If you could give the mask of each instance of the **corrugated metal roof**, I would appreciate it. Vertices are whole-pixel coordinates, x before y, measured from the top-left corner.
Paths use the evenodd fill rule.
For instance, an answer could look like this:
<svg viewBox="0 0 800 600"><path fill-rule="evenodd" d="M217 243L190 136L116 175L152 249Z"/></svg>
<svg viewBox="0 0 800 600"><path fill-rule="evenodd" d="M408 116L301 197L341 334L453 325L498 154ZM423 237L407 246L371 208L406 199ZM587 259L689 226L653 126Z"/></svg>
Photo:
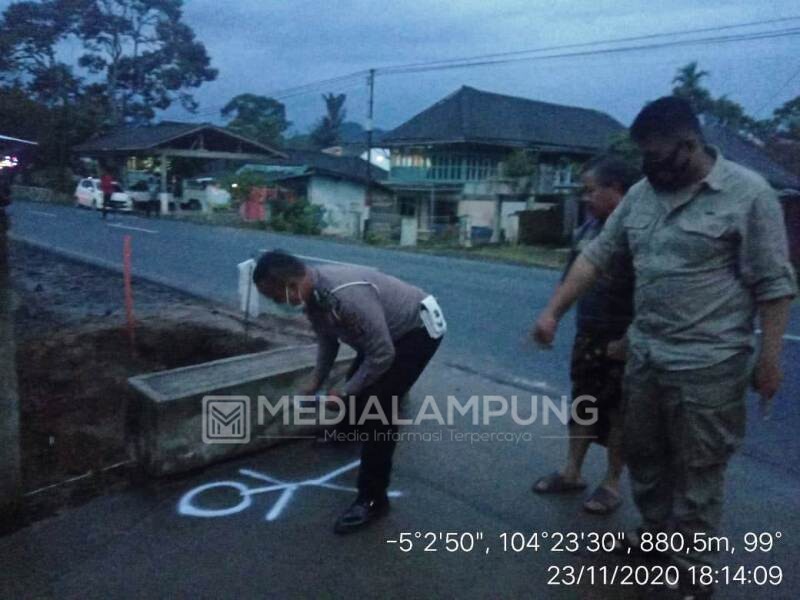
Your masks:
<svg viewBox="0 0 800 600"><path fill-rule="evenodd" d="M134 152L151 150L161 147L185 136L204 131L210 131L249 145L249 151L262 152L274 155L282 155L278 150L242 136L221 127L206 123L189 123L166 121L154 125L119 128L106 135L91 139L73 148L74 151L81 153L120 152Z"/></svg>

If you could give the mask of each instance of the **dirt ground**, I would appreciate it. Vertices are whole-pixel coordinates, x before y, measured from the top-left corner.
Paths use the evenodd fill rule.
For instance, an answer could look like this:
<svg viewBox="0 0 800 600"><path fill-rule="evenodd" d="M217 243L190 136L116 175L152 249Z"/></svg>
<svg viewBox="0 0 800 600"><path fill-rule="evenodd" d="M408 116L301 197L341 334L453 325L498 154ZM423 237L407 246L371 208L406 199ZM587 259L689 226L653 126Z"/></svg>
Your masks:
<svg viewBox="0 0 800 600"><path fill-rule="evenodd" d="M294 343L308 343L312 338L301 328L263 318L245 332L242 322L226 311L169 288L142 281L134 281L135 343L126 326L122 275L66 259L22 243L11 244L11 277L17 300L15 319L21 419L21 433L25 520L36 519L65 505L78 503L108 489L124 486L138 476L133 451L135 396L126 380L134 375L184 366Z"/></svg>

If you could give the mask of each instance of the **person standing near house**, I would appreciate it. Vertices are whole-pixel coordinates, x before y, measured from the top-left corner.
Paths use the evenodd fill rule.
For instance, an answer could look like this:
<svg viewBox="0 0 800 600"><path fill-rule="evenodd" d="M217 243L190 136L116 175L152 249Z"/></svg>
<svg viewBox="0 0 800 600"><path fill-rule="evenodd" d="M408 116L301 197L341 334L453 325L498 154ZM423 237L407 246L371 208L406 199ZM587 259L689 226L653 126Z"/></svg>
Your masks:
<svg viewBox="0 0 800 600"><path fill-rule="evenodd" d="M114 179L110 172L105 170L100 179L100 188L103 198L101 210L102 219L106 219L107 211L110 207L111 200L114 189Z"/></svg>
<svg viewBox="0 0 800 600"><path fill-rule="evenodd" d="M583 490L587 486L580 476L583 462L592 441L607 446L607 471L604 479L584 503L585 511L596 514L610 514L621 504L620 479L624 466L622 454L622 376L624 368L624 338L633 316L633 268L629 258L621 254L616 256L610 267L578 302L576 317L577 331L573 346L570 372L573 398L591 397L593 415L581 414L578 423L574 418L569 421L569 440L566 464L562 469L539 479L532 488L535 493L565 493ZM582 172L583 200L588 206L589 218L575 233L570 260L564 272L565 277L581 250L598 236L604 224L624 195L640 176L638 171L619 158L603 157L588 162Z"/></svg>
<svg viewBox="0 0 800 600"><path fill-rule="evenodd" d="M357 500L337 519L334 530L341 535L362 528L387 513L389 509L387 493L396 442L393 403L406 394L424 370L441 343L446 327L441 310L433 297L416 287L373 269L344 266L308 266L292 255L279 251L271 251L261 256L253 273L253 281L260 293L285 308L306 314L318 338L317 363L310 384L300 395L314 395L325 385L338 353L340 341L353 347L358 353L341 391L331 389L324 395L346 399L356 397L357 415L350 414L351 422L357 422L362 414L375 415L368 405L376 398L387 420L367 420L369 439L362 444Z"/></svg>
<svg viewBox="0 0 800 600"><path fill-rule="evenodd" d="M160 211L159 201L158 197L160 185L156 177L151 175L147 181L148 200L145 205L146 211L146 217L149 218L154 211L157 216Z"/></svg>
<svg viewBox="0 0 800 600"><path fill-rule="evenodd" d="M633 122L630 135L643 154L644 180L634 185L608 220L602 232L582 252L536 322L533 335L539 343L551 344L562 315L611 265L619 252L630 254L635 270L634 320L628 331L629 352L625 375L624 454L629 469L634 499L643 519L640 527L626 537L628 547L639 548L645 535L675 531L689 544L687 552L667 554L681 573L680 585L685 599L711 598L713 589L698 579L699 569L711 567L712 557L691 548L696 534L713 536L721 520L726 465L745 432L745 395L751 380L761 397L762 409L766 412L781 383L780 354L792 300L798 290L789 260L783 215L774 191L760 176L724 158L717 149L705 145L697 118L686 100L666 96L646 105ZM754 362L756 315L763 333L758 354Z"/></svg>

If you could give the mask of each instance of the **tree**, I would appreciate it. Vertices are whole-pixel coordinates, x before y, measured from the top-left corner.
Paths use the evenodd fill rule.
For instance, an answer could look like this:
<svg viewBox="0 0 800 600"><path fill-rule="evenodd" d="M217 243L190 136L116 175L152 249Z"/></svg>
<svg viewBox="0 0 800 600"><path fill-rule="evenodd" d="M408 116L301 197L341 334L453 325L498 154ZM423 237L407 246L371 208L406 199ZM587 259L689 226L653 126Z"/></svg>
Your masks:
<svg viewBox="0 0 800 600"><path fill-rule="evenodd" d="M527 150L517 149L510 154L505 161L505 175L513 178L530 177L535 173L537 165L537 158L534 153Z"/></svg>
<svg viewBox="0 0 800 600"><path fill-rule="evenodd" d="M315 146L320 149L336 145L340 142L340 130L346 116L346 111L343 107L346 99L346 95L329 93L322 96L326 106L326 115L319 120L311 133L311 137Z"/></svg>
<svg viewBox="0 0 800 600"><path fill-rule="evenodd" d="M775 130L780 133L800 141L800 96L788 101L774 111L772 122Z"/></svg>
<svg viewBox="0 0 800 600"><path fill-rule="evenodd" d="M621 159L637 169L641 167L642 157L641 152L638 147L631 139L628 131L623 131L612 136L607 151Z"/></svg>
<svg viewBox="0 0 800 600"><path fill-rule="evenodd" d="M191 28L181 21L183 0L82 0L85 4L76 31L86 51L78 63L91 73L104 75L111 124L115 125L121 121L146 122L153 118L156 109L164 110L177 101L187 110L192 111L198 106L188 91L216 78L217 71L210 67L210 59L203 44L195 39L195 35Z"/></svg>
<svg viewBox="0 0 800 600"><path fill-rule="evenodd" d="M34 98L49 106L69 104L80 91L81 79L74 74L72 67L57 59L57 46L66 39L74 29L81 0L46 0L41 2L26 1L13 3L4 11L0 28L0 50L3 56L1 69L5 83L13 85L22 85L22 80Z"/></svg>
<svg viewBox="0 0 800 600"><path fill-rule="evenodd" d="M725 95L710 100L706 113L712 120L721 125L724 125L736 130L742 129L751 119L745 115L743 107L736 102L731 100Z"/></svg>
<svg viewBox="0 0 800 600"><path fill-rule="evenodd" d="M737 102L724 95L714 98L708 89L702 86L702 79L711 76L709 72L698 69L698 63L694 61L680 68L673 80L673 95L685 98L691 102L697 114L705 117L708 121L725 126L737 132L745 132L761 137L770 136L774 127L769 121L757 120L747 115L743 107Z"/></svg>
<svg viewBox="0 0 800 600"><path fill-rule="evenodd" d="M84 85L96 85L99 75L104 86L109 125L113 126L123 121L149 121L158 109L164 110L177 101L189 110L195 110L196 104L189 91L217 77L203 44L196 40L193 32L182 20L182 0L27 0L9 5L4 12L0 29L0 76L7 83L22 82L31 94L48 105L67 104L80 94ZM58 50L65 43L81 46L85 52L74 66L58 61ZM95 83L85 84L88 75Z"/></svg>
<svg viewBox="0 0 800 600"><path fill-rule="evenodd" d="M283 146L283 134L291 124L286 118L285 106L280 102L272 98L251 94L240 94L233 98L228 103L221 111L222 116L226 118L234 116L227 124L227 128L236 133L270 146Z"/></svg>
<svg viewBox="0 0 800 600"><path fill-rule="evenodd" d="M672 81L675 86L672 90L673 95L687 99L692 105L695 111L699 114L704 113L709 107L712 101L710 92L701 85L702 79L709 76L708 71L698 70L698 64L695 60L679 69Z"/></svg>

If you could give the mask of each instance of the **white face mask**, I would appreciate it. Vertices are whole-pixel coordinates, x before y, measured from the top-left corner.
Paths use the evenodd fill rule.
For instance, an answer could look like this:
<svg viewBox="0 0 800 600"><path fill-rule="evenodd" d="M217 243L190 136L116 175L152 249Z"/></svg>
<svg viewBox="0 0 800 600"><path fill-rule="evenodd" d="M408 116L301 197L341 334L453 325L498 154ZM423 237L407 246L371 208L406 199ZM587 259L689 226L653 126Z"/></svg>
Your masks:
<svg viewBox="0 0 800 600"><path fill-rule="evenodd" d="M291 304L289 297L288 284L285 288L285 295L286 303L284 304L276 303L280 310L285 314L295 316L304 313L306 306L305 302L301 300L300 304Z"/></svg>

